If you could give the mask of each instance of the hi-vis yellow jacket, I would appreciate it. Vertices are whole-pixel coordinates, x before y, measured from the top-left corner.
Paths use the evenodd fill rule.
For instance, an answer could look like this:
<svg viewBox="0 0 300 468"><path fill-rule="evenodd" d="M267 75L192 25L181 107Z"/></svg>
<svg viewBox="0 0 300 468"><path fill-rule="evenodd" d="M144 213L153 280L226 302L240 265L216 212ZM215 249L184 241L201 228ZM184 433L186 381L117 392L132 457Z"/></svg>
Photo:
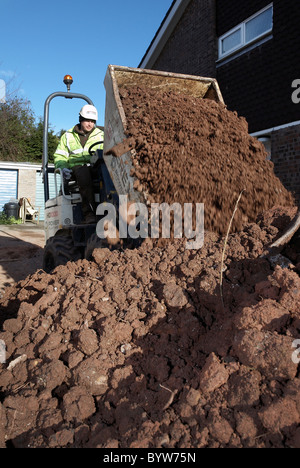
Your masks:
<svg viewBox="0 0 300 468"><path fill-rule="evenodd" d="M60 168L61 169L65 168L72 169L72 167L79 165L83 165L89 163L90 159L89 149L95 142L103 141L104 137L104 132L97 127L92 131L83 149L81 144L79 135L75 132L73 127L62 135L59 143L54 155L54 163L56 169ZM93 147L92 151L96 151L98 149L103 149L103 144Z"/></svg>

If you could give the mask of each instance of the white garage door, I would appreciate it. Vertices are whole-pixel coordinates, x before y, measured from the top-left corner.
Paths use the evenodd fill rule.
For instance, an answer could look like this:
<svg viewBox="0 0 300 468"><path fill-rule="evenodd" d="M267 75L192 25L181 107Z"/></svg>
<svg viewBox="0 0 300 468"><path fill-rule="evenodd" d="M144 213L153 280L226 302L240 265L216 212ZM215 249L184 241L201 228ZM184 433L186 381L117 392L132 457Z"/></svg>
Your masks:
<svg viewBox="0 0 300 468"><path fill-rule="evenodd" d="M0 169L0 212L3 211L3 206L7 203L12 199L14 200L17 199L18 176L18 170L4 169Z"/></svg>

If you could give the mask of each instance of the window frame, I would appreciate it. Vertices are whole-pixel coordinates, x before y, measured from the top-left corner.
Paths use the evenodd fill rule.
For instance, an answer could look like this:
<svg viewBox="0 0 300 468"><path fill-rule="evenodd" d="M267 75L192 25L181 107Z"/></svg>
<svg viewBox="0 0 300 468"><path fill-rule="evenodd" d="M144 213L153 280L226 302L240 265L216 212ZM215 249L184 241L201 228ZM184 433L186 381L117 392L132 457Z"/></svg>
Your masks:
<svg viewBox="0 0 300 468"><path fill-rule="evenodd" d="M221 60L239 51L247 46L252 44L268 35L272 33L273 29L274 21L274 14L273 3L271 3L265 7L233 28L226 32L226 33L219 37L218 42L218 60ZM272 21L271 28L267 29L262 33L249 41L246 42L246 27L249 22L262 14L269 9L272 9ZM225 39L234 33L239 30L241 31L241 42L237 45L226 52L222 53L223 43L224 39Z"/></svg>

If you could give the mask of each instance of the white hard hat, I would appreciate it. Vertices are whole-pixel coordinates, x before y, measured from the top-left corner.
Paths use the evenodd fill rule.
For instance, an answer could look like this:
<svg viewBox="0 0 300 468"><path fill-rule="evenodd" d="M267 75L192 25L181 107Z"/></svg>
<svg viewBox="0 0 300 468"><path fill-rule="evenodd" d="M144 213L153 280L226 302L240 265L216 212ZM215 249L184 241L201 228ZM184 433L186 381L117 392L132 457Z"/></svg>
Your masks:
<svg viewBox="0 0 300 468"><path fill-rule="evenodd" d="M94 106L90 105L84 105L80 111L80 116L85 119L88 119L97 121L98 119L98 114L97 110Z"/></svg>

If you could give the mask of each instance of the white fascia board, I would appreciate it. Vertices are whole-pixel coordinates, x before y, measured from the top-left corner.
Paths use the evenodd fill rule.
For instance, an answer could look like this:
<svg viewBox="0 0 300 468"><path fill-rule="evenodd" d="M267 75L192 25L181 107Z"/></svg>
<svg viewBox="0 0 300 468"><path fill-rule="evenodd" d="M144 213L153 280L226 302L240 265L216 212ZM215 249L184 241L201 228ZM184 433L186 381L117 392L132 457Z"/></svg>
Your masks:
<svg viewBox="0 0 300 468"><path fill-rule="evenodd" d="M148 51L143 58L138 68L151 68L154 64L176 26L181 18L186 8L191 0L177 0L174 4L171 10L163 23L154 40Z"/></svg>
<svg viewBox="0 0 300 468"><path fill-rule="evenodd" d="M256 132L250 134L251 136L256 137L257 137L270 134L273 132L290 127L296 126L300 125L300 121L295 121L293 122L292 122L275 127L274 127Z"/></svg>

